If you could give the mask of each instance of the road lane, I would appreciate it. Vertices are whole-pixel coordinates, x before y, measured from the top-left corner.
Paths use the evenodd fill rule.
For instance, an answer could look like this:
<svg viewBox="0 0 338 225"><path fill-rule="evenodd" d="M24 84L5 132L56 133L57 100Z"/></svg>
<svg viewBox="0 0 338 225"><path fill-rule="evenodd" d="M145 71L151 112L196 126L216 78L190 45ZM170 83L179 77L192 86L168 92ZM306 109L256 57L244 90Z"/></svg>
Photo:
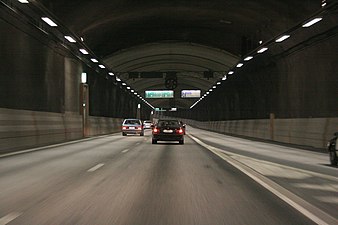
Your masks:
<svg viewBox="0 0 338 225"><path fill-rule="evenodd" d="M122 137L113 136L73 145L6 158L0 159L1 170L0 177L0 218L14 212L19 212L20 216L12 220L9 224L122 224L164 224L306 224L313 224L312 222L267 191L245 175L210 152L206 150L187 137L185 145L160 143L152 146L148 130L145 137L133 136ZM100 164L105 164L89 174L87 170Z"/></svg>

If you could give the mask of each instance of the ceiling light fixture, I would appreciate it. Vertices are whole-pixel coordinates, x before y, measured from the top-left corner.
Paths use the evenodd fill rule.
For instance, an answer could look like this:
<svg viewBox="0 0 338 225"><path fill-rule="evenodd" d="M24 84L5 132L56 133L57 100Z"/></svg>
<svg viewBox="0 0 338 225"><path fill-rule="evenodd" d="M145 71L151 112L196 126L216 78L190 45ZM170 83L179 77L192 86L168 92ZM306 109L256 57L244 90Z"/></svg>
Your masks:
<svg viewBox="0 0 338 225"><path fill-rule="evenodd" d="M83 49L79 49L79 51L83 54L88 55L89 54L87 50Z"/></svg>
<svg viewBox="0 0 338 225"><path fill-rule="evenodd" d="M94 58L91 58L91 61L95 63L98 63L98 60Z"/></svg>
<svg viewBox="0 0 338 225"><path fill-rule="evenodd" d="M42 17L40 18L50 26L55 27L57 27L57 24L49 18L47 17Z"/></svg>
<svg viewBox="0 0 338 225"><path fill-rule="evenodd" d="M242 67L244 64L243 63L239 63L235 66L238 68Z"/></svg>
<svg viewBox="0 0 338 225"><path fill-rule="evenodd" d="M256 52L258 53L262 53L268 50L268 48L266 47L264 47L260 49Z"/></svg>
<svg viewBox="0 0 338 225"><path fill-rule="evenodd" d="M284 35L280 37L275 40L275 42L279 43L282 42L290 37L290 35Z"/></svg>
<svg viewBox="0 0 338 225"><path fill-rule="evenodd" d="M317 23L322 20L322 17L319 17L315 18L309 21L302 25L303 28L306 28L311 26Z"/></svg>
<svg viewBox="0 0 338 225"><path fill-rule="evenodd" d="M105 68L105 66L101 64L98 66L103 69Z"/></svg>
<svg viewBox="0 0 338 225"><path fill-rule="evenodd" d="M221 79L224 81L227 79L226 75Z"/></svg>
<svg viewBox="0 0 338 225"><path fill-rule="evenodd" d="M252 59L254 57L252 56L247 56L244 60L244 61L248 61Z"/></svg>
<svg viewBox="0 0 338 225"><path fill-rule="evenodd" d="M230 75L234 74L234 71L229 71L228 74Z"/></svg>
<svg viewBox="0 0 338 225"><path fill-rule="evenodd" d="M18 0L19 2L25 4L29 3L28 0Z"/></svg>
<svg viewBox="0 0 338 225"><path fill-rule="evenodd" d="M70 36L64 36L64 38L68 40L68 41L72 43L76 43L76 40Z"/></svg>
<svg viewBox="0 0 338 225"><path fill-rule="evenodd" d="M114 73L112 72L107 73L111 76L114 76Z"/></svg>

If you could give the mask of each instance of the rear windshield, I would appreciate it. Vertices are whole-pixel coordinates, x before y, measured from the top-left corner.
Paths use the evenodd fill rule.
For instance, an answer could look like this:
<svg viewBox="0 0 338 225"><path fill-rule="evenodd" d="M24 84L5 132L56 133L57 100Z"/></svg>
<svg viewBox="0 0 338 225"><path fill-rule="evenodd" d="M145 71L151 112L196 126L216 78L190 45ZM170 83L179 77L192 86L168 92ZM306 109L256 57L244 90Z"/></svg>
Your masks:
<svg viewBox="0 0 338 225"><path fill-rule="evenodd" d="M141 125L140 121L138 120L125 120L124 124L135 125Z"/></svg>
<svg viewBox="0 0 338 225"><path fill-rule="evenodd" d="M174 120L162 120L158 122L158 126L160 127L167 126L175 126L175 127L179 126L179 122Z"/></svg>

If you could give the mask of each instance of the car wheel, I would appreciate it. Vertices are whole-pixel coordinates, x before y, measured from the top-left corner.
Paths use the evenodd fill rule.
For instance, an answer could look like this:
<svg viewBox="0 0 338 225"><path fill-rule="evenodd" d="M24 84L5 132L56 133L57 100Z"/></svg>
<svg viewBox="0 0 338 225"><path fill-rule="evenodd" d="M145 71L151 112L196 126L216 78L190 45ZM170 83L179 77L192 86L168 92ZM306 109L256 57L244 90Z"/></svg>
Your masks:
<svg viewBox="0 0 338 225"><path fill-rule="evenodd" d="M123 132L122 135L125 136L126 136L126 133Z"/></svg>
<svg viewBox="0 0 338 225"><path fill-rule="evenodd" d="M182 144L184 144L184 140L180 140L179 143L180 144L184 145Z"/></svg>
<svg viewBox="0 0 338 225"><path fill-rule="evenodd" d="M152 140L152 144L157 144L157 141L153 139Z"/></svg>
<svg viewBox="0 0 338 225"><path fill-rule="evenodd" d="M337 166L338 162L338 159L335 151L330 151L329 154L330 158L330 162L332 166Z"/></svg>

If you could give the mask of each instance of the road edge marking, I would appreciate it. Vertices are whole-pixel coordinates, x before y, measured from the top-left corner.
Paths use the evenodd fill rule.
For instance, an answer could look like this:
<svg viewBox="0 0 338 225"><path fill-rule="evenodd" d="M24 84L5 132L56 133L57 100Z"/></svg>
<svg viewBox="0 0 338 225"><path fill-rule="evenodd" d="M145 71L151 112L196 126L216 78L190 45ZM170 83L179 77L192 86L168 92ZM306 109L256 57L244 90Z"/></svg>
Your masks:
<svg viewBox="0 0 338 225"><path fill-rule="evenodd" d="M283 187L249 167L234 159L227 155L219 153L224 151L215 147L209 145L203 142L197 138L190 134L189 133L190 138L191 138L197 143L210 151L236 168L248 176L266 189L285 202L302 214L314 222L321 225L325 225L336 224L337 220L317 207L312 205L303 199L289 191Z"/></svg>
<svg viewBox="0 0 338 225"><path fill-rule="evenodd" d="M0 218L0 225L5 225L9 223L21 215L22 213L17 212L14 212L10 213L5 216Z"/></svg>

